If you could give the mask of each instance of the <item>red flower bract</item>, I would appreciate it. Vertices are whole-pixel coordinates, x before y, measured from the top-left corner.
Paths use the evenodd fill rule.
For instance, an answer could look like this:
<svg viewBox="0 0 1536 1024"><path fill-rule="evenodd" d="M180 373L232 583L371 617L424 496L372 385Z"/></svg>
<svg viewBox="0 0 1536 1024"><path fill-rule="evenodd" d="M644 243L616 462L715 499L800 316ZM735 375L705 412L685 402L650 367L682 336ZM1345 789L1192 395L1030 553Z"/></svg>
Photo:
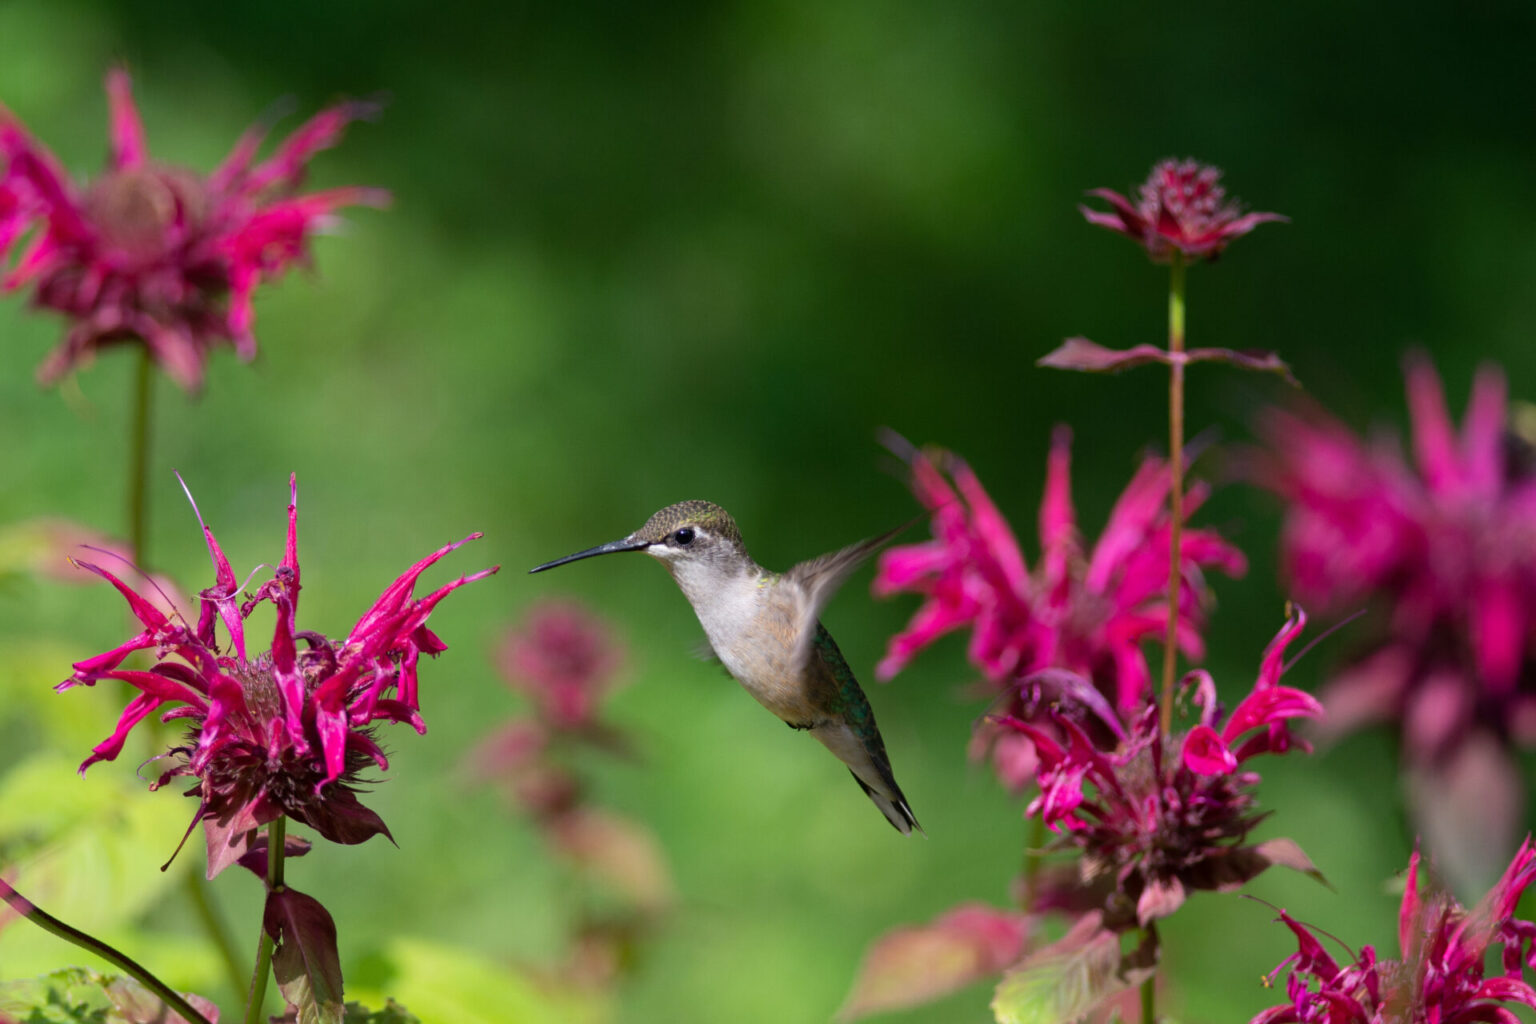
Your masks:
<svg viewBox="0 0 1536 1024"><path fill-rule="evenodd" d="M357 843L387 830L376 814L359 804L354 791L359 771L370 764L386 770L389 762L371 734L373 722L405 722L424 734L416 690L419 656L440 654L447 647L425 623L440 601L458 587L496 572L496 566L455 580L420 598L413 594L417 579L428 567L479 533L444 547L416 563L388 587L342 641L295 626L300 583L296 528L296 483L292 481L285 554L274 574L242 599L241 586L211 531L202 527L215 571L215 584L200 593L201 611L194 625L178 612L168 615L107 570L84 561L77 564L111 582L122 594L144 629L121 646L75 664L73 674L56 688L61 690L106 679L121 680L140 692L126 707L113 734L96 747L80 768L117 757L134 726L168 704L161 720L190 719L186 741L170 750L174 762L154 786L188 774L199 780L189 793L201 800L192 824L204 823L209 839L210 877L243 853L256 828L286 814L338 843ZM261 604L272 604L277 619L270 649L252 657L246 648L245 621ZM120 668L129 653L151 651L156 663L146 670ZM222 621L228 644L220 646L215 626Z"/></svg>
<svg viewBox="0 0 1536 1024"><path fill-rule="evenodd" d="M1214 259L1230 241L1247 233L1263 222L1288 220L1284 216L1272 213L1242 213L1238 203L1228 201L1220 183L1221 170L1189 159L1181 162L1169 159L1154 166L1146 182L1139 188L1139 201L1134 203L1122 194L1106 188L1094 189L1087 194L1108 201L1112 211L1102 212L1081 205L1080 212L1091 223L1117 231L1142 245L1155 262L1168 262L1174 249L1188 258Z"/></svg>
<svg viewBox="0 0 1536 1024"><path fill-rule="evenodd" d="M255 356L252 297L257 284L306 259L308 239L342 206L386 203L389 194L377 189L347 187L304 195L295 194L311 156L337 142L348 123L375 110L371 104L347 103L323 110L284 141L267 161L252 164L266 130L261 125L247 131L221 166L206 176L151 161L126 71L114 68L105 79L111 110L112 151L107 172L89 185L74 184L47 148L33 138L10 112L0 105L0 263L20 237L35 227L35 238L11 271L0 280L0 289L11 291L32 285L34 304L64 313L72 322L64 340L38 370L45 384L88 362L106 344L139 341L178 384L191 391L201 386L208 353L218 343L229 342L244 360Z"/></svg>
<svg viewBox="0 0 1536 1024"><path fill-rule="evenodd" d="M1253 1018L1252 1024L1516 1024L1521 1019L1504 1003L1536 1008L1536 990L1524 979L1525 968L1532 966L1536 924L1513 916L1521 895L1536 877L1536 853L1528 836L1504 873L1480 904L1469 912L1446 893L1434 890L1421 893L1418 880L1419 853L1412 854L1399 920L1400 960L1380 960L1371 946L1364 946L1352 962L1341 968L1312 929L1281 911L1281 919L1297 937L1299 950L1281 963L1273 973L1289 968L1288 1003L1265 1010ZM1486 978L1486 957L1491 949L1498 949L1501 972Z"/></svg>

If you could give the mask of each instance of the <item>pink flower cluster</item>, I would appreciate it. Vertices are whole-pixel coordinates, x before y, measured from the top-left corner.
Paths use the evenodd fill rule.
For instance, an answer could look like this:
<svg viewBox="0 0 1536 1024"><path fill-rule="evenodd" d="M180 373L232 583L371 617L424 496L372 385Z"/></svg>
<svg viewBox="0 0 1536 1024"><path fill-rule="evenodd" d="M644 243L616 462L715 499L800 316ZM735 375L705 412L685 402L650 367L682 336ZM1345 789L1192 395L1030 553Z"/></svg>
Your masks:
<svg viewBox="0 0 1536 1024"><path fill-rule="evenodd" d="M1156 164L1139 190L1137 203L1108 188L1094 189L1087 194L1108 201L1112 210L1104 213L1082 205L1079 210L1090 223L1118 232L1143 246L1154 261L1167 263L1175 250L1187 258L1215 259L1230 241L1255 229L1260 223L1288 220L1276 213L1243 213L1238 203L1227 200L1224 188L1219 184L1222 173L1218 168L1191 160L1177 161L1169 159Z"/></svg>
<svg viewBox="0 0 1536 1024"><path fill-rule="evenodd" d="M125 709L113 734L96 747L80 768L117 757L135 726L167 705L161 721L188 720L187 740L170 750L174 760L155 785L189 774L198 780L188 794L200 798L191 828L203 822L208 836L210 877L246 853L259 827L287 814L337 843L358 843L387 830L380 818L358 802L353 787L367 764L386 770L389 762L371 732L376 721L404 722L424 734L417 693L419 657L447 650L426 622L438 604L458 587L496 572L495 567L449 582L422 598L414 595L415 582L428 567L478 534L442 548L415 564L385 589L344 640L334 640L296 626L300 573L297 551L296 483L292 482L284 559L271 577L247 595L209 528L202 527L215 571L215 585L200 592L200 612L194 624L178 611L168 615L108 570L82 561L77 564L116 586L143 629L120 646L80 662L58 690L115 679L139 691ZM277 619L270 649L254 655L247 648L244 621L262 604L271 604ZM156 661L149 670L120 667L136 651L151 651ZM219 623L228 636L224 645L216 637Z"/></svg>
<svg viewBox="0 0 1536 1024"><path fill-rule="evenodd" d="M1166 633L1169 560L1168 468L1163 460L1146 457L1117 502L1097 543L1085 553L1072 506L1070 476L1070 431L1059 427L1053 437L1039 517L1040 558L1031 574L1015 535L965 462L947 453L910 452L912 485L918 498L932 513L933 541L891 548L880 556L873 590L880 597L910 590L926 599L905 630L891 640L876 675L887 680L907 665L915 654L946 633L970 627L970 660L996 683L1003 685L1050 667L1085 675L1123 710L1139 709L1150 691L1151 676L1141 642ZM1181 541L1180 648L1193 659L1203 656L1202 630L1208 595L1201 570L1211 566L1235 577L1247 570L1243 554L1212 531L1185 528ZM1206 494L1198 485L1185 496L1185 514L1193 514Z"/></svg>
<svg viewBox="0 0 1536 1024"><path fill-rule="evenodd" d="M1224 890L1237 887L1275 862L1311 871L1311 865L1288 840L1245 846L1242 841L1257 820L1252 792L1260 777L1241 765L1260 753L1283 753L1300 743L1288 731L1289 718L1322 716L1321 704L1307 693L1280 684L1285 648L1304 628L1305 616L1298 609L1266 649L1254 687L1223 725L1212 678L1202 670L1190 674L1201 719L1181 739L1165 737L1154 705L1148 704L1125 724L1108 713L1086 684L1073 688L1051 678L1058 691L1049 701L1036 701L1035 721L1005 714L999 723L1029 738L1037 753L1039 794L1025 810L1063 834L1062 845L1079 850L1085 861L1081 877L1099 879L1106 889L1090 899L1101 904L1106 928L1143 926L1174 911L1194 889ZM1169 758L1164 750L1168 743L1177 743L1179 755Z"/></svg>
<svg viewBox="0 0 1536 1024"><path fill-rule="evenodd" d="M513 800L543 826L552 827L579 809L583 801L583 785L559 753L569 742L625 750L624 739L602 722L599 714L602 697L612 689L624 659L624 651L605 623L577 604L552 602L532 608L523 624L507 631L496 660L509 686L528 695L533 702L532 713L499 726L476 747L469 759L474 774L502 785Z"/></svg>
<svg viewBox="0 0 1536 1024"><path fill-rule="evenodd" d="M1505 1003L1536 1009L1536 990L1525 978L1525 970L1536 966L1536 923L1514 917L1518 900L1536 876L1536 851L1527 837L1497 884L1470 913L1443 891L1420 892L1418 852L1411 857L1399 919L1400 959L1381 959L1369 944L1350 963L1340 966L1314 930L1281 911L1281 919L1298 938L1298 950L1282 962L1273 973L1288 969L1287 1003L1267 1009L1253 1018L1252 1024L1465 1024L1514 1024L1521 1019ZM1487 955L1497 949L1499 970L1490 977L1486 967Z"/></svg>
<svg viewBox="0 0 1536 1024"><path fill-rule="evenodd" d="M1339 421L1316 410L1270 412L1262 424L1271 448L1258 469L1262 480L1287 502L1281 549L1284 568L1298 597L1332 612L1368 609L1367 645L1322 694L1335 733L1378 719L1401 723L1406 757L1421 788L1416 802L1436 853L1449 860L1448 842L1499 852L1512 846L1521 786L1505 747L1536 745L1536 470L1529 447L1511 431L1503 375L1491 367L1479 371L1461 430L1452 423L1437 374L1425 358L1415 356L1406 363L1408 403L1412 418L1412 461L1387 439L1362 440ZM1499 866L1483 865L1489 878Z"/></svg>
<svg viewBox="0 0 1536 1024"><path fill-rule="evenodd" d="M255 355L253 294L258 284L307 259L308 240L341 206L385 204L388 193L356 186L298 195L308 160L339 141L348 123L373 111L370 104L348 103L323 110L284 141L267 161L254 162L266 130L261 125L248 130L222 164L207 176L152 161L126 71L117 68L107 74L112 150L107 172L86 186L71 181L51 152L0 105L0 264L20 239L32 232L31 243L0 284L5 292L32 286L35 305L65 313L71 323L63 342L43 363L38 374L47 383L87 363L103 345L136 341L146 346L160 367L185 389L201 386L210 349L226 341L247 361Z"/></svg>

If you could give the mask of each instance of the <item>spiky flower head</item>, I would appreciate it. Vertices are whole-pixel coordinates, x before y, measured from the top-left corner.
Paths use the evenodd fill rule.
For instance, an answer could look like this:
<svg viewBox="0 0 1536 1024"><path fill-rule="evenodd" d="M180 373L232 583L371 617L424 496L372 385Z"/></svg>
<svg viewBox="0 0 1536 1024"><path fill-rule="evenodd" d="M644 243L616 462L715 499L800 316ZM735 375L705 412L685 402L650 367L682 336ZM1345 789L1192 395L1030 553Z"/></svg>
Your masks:
<svg viewBox="0 0 1536 1024"><path fill-rule="evenodd" d="M1459 432L1447 410L1440 380L1428 360L1415 355L1406 362L1407 393L1412 422L1412 460L1387 438L1364 439L1321 410L1270 410L1261 424L1270 446L1257 468L1258 477L1286 501L1281 551L1283 568L1299 598L1331 612L1370 608L1367 624L1354 630L1365 646L1323 692L1335 736L1372 721L1391 721L1401 729L1417 805L1430 847L1453 877L1461 874L1460 848L1493 853L1511 847L1523 798L1508 747L1536 747L1536 473L1509 421L1503 374L1491 367L1480 370ZM1479 857L1480 884L1497 873L1499 861Z"/></svg>
<svg viewBox="0 0 1536 1024"><path fill-rule="evenodd" d="M387 770L388 760L373 735L374 722L404 722L424 734L417 693L419 659L447 649L426 623L436 606L456 588L495 572L495 567L455 580L420 598L413 593L418 578L431 565L478 534L446 546L416 563L386 588L343 640L297 627L300 568L297 553L296 482L291 480L286 547L281 563L268 579L246 593L209 528L202 529L215 572L214 585L202 591L195 623L177 609L167 614L108 570L81 560L77 565L107 580L124 596L143 629L124 644L74 665L72 674L56 690L116 679L139 691L125 709L113 734L96 746L79 770L118 756L135 725L164 708L161 721L188 720L186 738L169 750L170 763L153 788L185 775L198 780L187 793L200 801L189 830L202 822L208 839L210 877L245 853L259 827L287 814L335 842L352 844L388 831L381 819L356 799L359 773L370 765ZM244 623L261 605L271 605L277 619L270 649L259 653L248 651ZM120 667L134 651L149 651L156 661L148 670Z"/></svg>
<svg viewBox="0 0 1536 1024"><path fill-rule="evenodd" d="M1085 680L1074 686L1054 674L1046 677L1053 691L1027 702L1029 718L1001 715L1000 724L1029 738L1037 752L1039 794L1025 810L1062 835L1058 845L1081 853L1080 874L1069 893L1048 893L1041 900L1052 905L1090 904L1103 912L1105 926L1115 930L1146 925L1177 910L1191 891L1234 889L1276 862L1315 874L1310 862L1289 839L1246 845L1246 835L1262 816L1256 812L1254 790L1261 778L1243 764L1260 753L1281 753L1306 743L1291 736L1286 723L1293 717L1320 717L1321 705L1307 693L1280 684L1285 648L1305 627L1305 616L1298 608L1265 651L1253 689L1224 722L1211 676L1199 670L1185 678L1200 709L1199 721L1182 735L1165 735L1154 703L1127 718L1116 715Z"/></svg>
<svg viewBox="0 0 1536 1024"><path fill-rule="evenodd" d="M1536 990L1526 978L1526 969L1536 965L1536 923L1514 917L1519 898L1536 876L1536 852L1527 836L1501 877L1471 912L1434 886L1421 892L1418 875L1420 856L1417 850L1411 857L1399 919L1400 959L1383 959L1367 944L1341 967L1314 929L1281 912L1280 919L1298 938L1298 950L1279 964L1272 975L1288 970L1287 1003L1262 1011L1251 1024L1514 1024L1521 1019L1509 1005L1536 1008ZM1488 976L1488 953L1498 951L1493 976Z"/></svg>
<svg viewBox="0 0 1536 1024"><path fill-rule="evenodd" d="M247 130L221 165L206 176L151 160L127 72L117 67L106 75L112 147L106 173L90 183L73 182L50 151L30 135L13 114L0 105L0 266L23 235L33 233L31 244L0 283L0 290L15 291L31 285L34 305L63 313L71 321L63 342L38 369L45 384L89 362L104 345L141 343L167 374L188 391L200 388L210 349L228 343L247 361L256 354L252 298L257 285L308 259L308 241L342 206L387 203L387 192L353 186L300 195L299 190L308 160L338 142L349 122L374 112L371 104L346 103L325 109L293 133L262 163L253 162L266 132L262 124Z"/></svg>
<svg viewBox="0 0 1536 1024"><path fill-rule="evenodd" d="M1187 159L1183 161L1169 159L1155 164L1147 180L1140 186L1137 203L1108 188L1091 189L1088 195L1108 201L1112 210L1105 212L1080 205L1079 210L1090 223L1121 233L1144 247L1154 262L1167 263L1177 250L1187 259L1215 259L1230 241L1247 233L1263 222L1288 220L1276 213L1242 213L1239 203L1228 200L1220 181L1222 173L1218 168Z"/></svg>
<svg viewBox="0 0 1536 1024"><path fill-rule="evenodd" d="M926 598L903 632L891 639L876 675L889 680L942 634L969 628L969 658L1001 692L1013 692L1019 679L1051 668L1087 677L1120 711L1130 714L1144 706L1152 678L1141 643L1166 633L1169 560L1168 466L1160 458L1145 458L1111 512L1100 538L1090 551L1084 550L1070 494L1070 431L1059 427L1053 436L1039 516L1040 559L1030 572L1014 533L966 462L946 452L906 450L915 494L932 514L933 541L890 548L880 555L873 590L880 597L910 590ZM1213 531L1185 528L1181 535L1179 645L1186 655L1197 660L1203 655L1202 631L1210 596L1202 571L1212 567L1237 577L1247 569L1243 554ZM1033 776L1027 743L1011 743L1004 737L998 766L1006 781L1021 786ZM1185 495L1186 517L1197 510L1208 490L1198 484Z"/></svg>

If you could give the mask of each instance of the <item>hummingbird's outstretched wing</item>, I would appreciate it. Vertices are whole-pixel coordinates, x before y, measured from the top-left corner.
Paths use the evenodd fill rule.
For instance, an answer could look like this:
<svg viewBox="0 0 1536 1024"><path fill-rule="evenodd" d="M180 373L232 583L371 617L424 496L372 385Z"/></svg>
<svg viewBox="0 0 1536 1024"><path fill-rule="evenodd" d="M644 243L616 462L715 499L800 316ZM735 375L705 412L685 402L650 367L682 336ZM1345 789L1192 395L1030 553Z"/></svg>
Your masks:
<svg viewBox="0 0 1536 1024"><path fill-rule="evenodd" d="M886 543L921 519L926 517L926 513L883 534L795 565L784 574L785 581L798 585L788 588L794 597L792 636L797 639L791 663L804 669L813 652L820 613L842 582L865 560Z"/></svg>

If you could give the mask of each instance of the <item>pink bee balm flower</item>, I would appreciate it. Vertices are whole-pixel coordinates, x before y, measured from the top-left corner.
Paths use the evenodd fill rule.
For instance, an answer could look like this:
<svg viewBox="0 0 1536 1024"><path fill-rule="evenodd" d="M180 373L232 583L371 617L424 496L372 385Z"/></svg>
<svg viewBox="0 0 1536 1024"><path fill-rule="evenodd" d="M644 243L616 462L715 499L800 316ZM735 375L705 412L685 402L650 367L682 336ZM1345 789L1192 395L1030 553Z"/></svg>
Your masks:
<svg viewBox="0 0 1536 1024"><path fill-rule="evenodd" d="M0 284L6 292L31 286L34 304L64 313L71 323L64 340L38 370L45 384L88 362L102 346L126 342L142 343L166 372L188 391L200 387L210 349L229 342L243 360L255 356L253 294L258 284L307 259L308 240L341 206L385 204L389 194L377 189L347 187L302 195L297 192L310 158L339 141L348 123L373 112L373 105L350 102L323 110L284 141L267 161L253 162L266 129L253 126L237 143L222 165L206 176L152 161L126 72L119 67L106 75L112 149L107 172L88 186L71 181L47 148L33 138L10 112L0 105L0 266L21 237L36 228L30 245Z"/></svg>
<svg viewBox="0 0 1536 1024"><path fill-rule="evenodd" d="M1419 853L1412 854L1399 920L1400 959L1379 959L1373 947L1366 945L1352 961L1341 967L1313 929L1282 912L1280 918L1298 938L1298 951L1282 961L1273 974L1288 969L1287 1002L1255 1015L1251 1024L1514 1024L1521 1019L1509 1006L1536 1008L1536 991L1526 979L1526 969L1532 965L1536 923L1514 917L1518 900L1536 876L1536 852L1527 836L1501 878L1470 913L1444 891L1421 892L1418 882ZM1487 972L1487 953L1499 951L1492 977Z"/></svg>
<svg viewBox="0 0 1536 1024"><path fill-rule="evenodd" d="M1086 676L1122 709L1139 709L1150 689L1151 674L1140 644L1166 631L1169 562L1168 470L1162 459L1146 458L1117 502L1096 545L1085 553L1078 531L1070 493L1070 431L1059 427L1053 438L1039 518L1040 558L1031 573L1015 536L968 465L948 453L910 452L914 491L932 514L933 541L888 549L879 558L873 589L880 597L910 590L926 599L905 630L891 640L876 675L887 680L906 666L915 654L949 631L971 629L970 660L1000 686L1051 667ZM1203 656L1202 630L1209 595L1200 570L1211 566L1235 577L1247 570L1243 554L1212 531L1184 529L1179 645L1191 659ZM1193 513L1207 494L1199 485L1185 497L1185 513Z"/></svg>
<svg viewBox="0 0 1536 1024"><path fill-rule="evenodd" d="M601 699L614 684L614 678L623 660L623 651L604 623L579 605L550 603L534 608L521 626L509 632L499 654L498 663L511 686L528 693L538 704L539 717L551 728L570 731L591 724Z"/></svg>
<svg viewBox="0 0 1536 1024"><path fill-rule="evenodd" d="M1451 872L1492 877L1500 866L1486 855L1509 848L1523 798L1508 746L1536 746L1536 471L1509 427L1503 375L1489 367L1478 374L1462 428L1453 427L1435 370L1422 356L1406 363L1408 399L1413 423L1412 462L1390 443L1363 441L1341 423L1318 412L1270 411L1262 424L1272 449L1259 468L1260 478L1287 501L1281 561L1298 597L1335 613L1364 606L1372 613L1368 647L1322 693L1335 735L1375 719L1399 722L1428 841ZM1482 853L1476 870L1458 851Z"/></svg>
<svg viewBox="0 0 1536 1024"><path fill-rule="evenodd" d="M1306 623L1299 608L1266 649L1254 688L1223 726L1212 680L1206 672L1191 672L1201 719L1184 737L1164 737L1156 706L1148 704L1127 723L1105 721L1103 705L1075 706L1070 694L1052 701L1039 722L1003 715L998 724L1027 736L1036 750L1039 794L1025 810L1062 835L1059 846L1079 850L1083 858L1081 874L1092 894L1043 893L1045 903L1081 905L1084 897L1100 901L1106 927L1116 930L1145 925L1176 910L1191 890L1233 890L1276 862L1316 875L1315 869L1292 841L1280 839L1249 846L1243 840L1262 815L1254 811L1258 774L1242 766L1253 756L1306 746L1287 732L1289 718L1320 716L1322 707L1308 694L1279 684L1284 651ZM1086 727L1097 719L1119 741L1105 744Z"/></svg>
<svg viewBox="0 0 1536 1024"><path fill-rule="evenodd" d="M444 547L416 563L385 590L344 639L336 640L296 626L300 573L296 543L296 483L291 482L286 549L281 563L270 578L242 597L242 587L210 530L202 528L215 571L215 585L202 591L196 624L178 611L167 614L107 570L85 562L76 563L110 582L124 597L143 630L122 645L79 663L57 690L117 679L139 691L123 712L115 731L80 765L82 773L95 762L116 759L133 727L168 704L161 721L190 720L186 740L169 751L173 762L153 788L188 774L198 781L187 793L200 801L190 829L203 822L208 837L210 878L245 852L257 828L287 814L335 842L353 844L388 831L381 819L358 801L354 789L366 765L387 769L388 761L372 735L375 721L405 722L424 734L416 691L420 655L437 655L447 648L426 623L438 603L458 587L496 572L496 567L459 578L420 598L413 594L417 580L428 567L479 533ZM270 604L277 620L270 649L253 655L246 646L245 621L262 604ZM151 651L156 663L148 669L120 668L129 653ZM215 636L221 622L227 642Z"/></svg>
<svg viewBox="0 0 1536 1024"><path fill-rule="evenodd" d="M1087 194L1107 201L1112 209L1105 213L1082 205L1078 209L1089 222L1116 231L1142 245L1155 262L1168 262L1174 249L1188 258L1214 259L1230 241L1247 233L1263 222L1288 220L1276 213L1242 213L1238 203L1227 200L1224 188L1220 184L1221 170L1189 159L1181 162L1169 159L1154 166L1146 182L1139 188L1139 202L1134 203L1122 194L1106 188L1094 189Z"/></svg>

